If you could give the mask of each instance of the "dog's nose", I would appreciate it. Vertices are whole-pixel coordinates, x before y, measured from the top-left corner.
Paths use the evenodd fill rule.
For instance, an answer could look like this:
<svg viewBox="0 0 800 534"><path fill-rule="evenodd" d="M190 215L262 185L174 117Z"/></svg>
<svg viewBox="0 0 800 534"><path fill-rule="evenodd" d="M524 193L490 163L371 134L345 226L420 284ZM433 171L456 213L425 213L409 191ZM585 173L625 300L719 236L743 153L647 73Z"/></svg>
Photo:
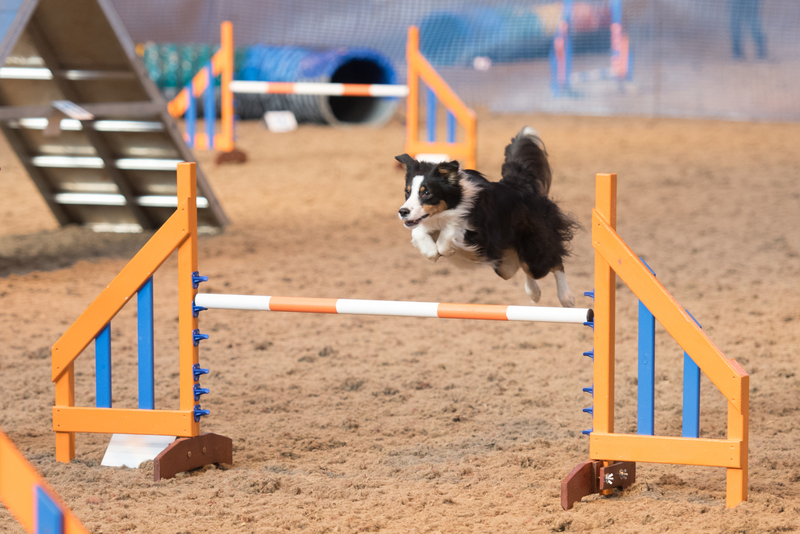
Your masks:
<svg viewBox="0 0 800 534"><path fill-rule="evenodd" d="M407 217L409 215L410 211L408 208L401 208L398 213L399 213L400 217L403 218Z"/></svg>

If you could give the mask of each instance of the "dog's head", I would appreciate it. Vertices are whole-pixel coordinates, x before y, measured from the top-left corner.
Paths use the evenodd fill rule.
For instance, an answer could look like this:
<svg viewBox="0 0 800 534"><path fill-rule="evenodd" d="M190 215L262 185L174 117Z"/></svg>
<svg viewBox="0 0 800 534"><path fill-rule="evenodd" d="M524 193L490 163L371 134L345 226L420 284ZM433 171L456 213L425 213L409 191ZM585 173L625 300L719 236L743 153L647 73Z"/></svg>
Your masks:
<svg viewBox="0 0 800 534"><path fill-rule="evenodd" d="M405 195L406 201L399 211L399 218L404 221L405 227L411 229L418 225L424 220L456 207L460 202L462 194L460 183L461 178L458 161L435 163L417 161L407 154L403 154L395 158L404 165L406 171L405 186Z"/></svg>

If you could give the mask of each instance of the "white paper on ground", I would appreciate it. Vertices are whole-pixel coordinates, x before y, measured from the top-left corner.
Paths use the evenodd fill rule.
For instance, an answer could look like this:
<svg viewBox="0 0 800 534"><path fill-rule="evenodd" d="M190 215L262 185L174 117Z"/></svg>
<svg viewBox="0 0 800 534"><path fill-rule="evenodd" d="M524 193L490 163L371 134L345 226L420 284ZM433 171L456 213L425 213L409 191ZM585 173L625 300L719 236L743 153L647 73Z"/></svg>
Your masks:
<svg viewBox="0 0 800 534"><path fill-rule="evenodd" d="M173 436L145 435L113 434L101 463L102 466L125 466L136 469L143 461L152 460L177 438Z"/></svg>
<svg viewBox="0 0 800 534"><path fill-rule="evenodd" d="M298 129L298 124L295 116L292 111L269 111L264 114L265 121L269 130L274 133L285 133Z"/></svg>

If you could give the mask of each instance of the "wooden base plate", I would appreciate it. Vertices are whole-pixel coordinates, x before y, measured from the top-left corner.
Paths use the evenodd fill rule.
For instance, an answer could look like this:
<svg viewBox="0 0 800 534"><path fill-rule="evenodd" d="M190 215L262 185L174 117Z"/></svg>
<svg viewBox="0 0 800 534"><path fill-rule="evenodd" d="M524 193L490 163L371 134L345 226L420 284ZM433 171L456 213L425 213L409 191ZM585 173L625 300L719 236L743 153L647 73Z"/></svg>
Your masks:
<svg viewBox="0 0 800 534"><path fill-rule="evenodd" d="M205 433L195 437L177 439L159 454L154 460L154 481L172 478L178 473L187 471L211 464L218 464L223 463L232 464L232 439L212 433Z"/></svg>
<svg viewBox="0 0 800 534"><path fill-rule="evenodd" d="M561 503L563 509L568 510L577 502L586 496L598 493L611 494L615 488L624 489L631 485L635 480L635 462L618 462L612 463L590 460L580 464L573 469L561 483Z"/></svg>

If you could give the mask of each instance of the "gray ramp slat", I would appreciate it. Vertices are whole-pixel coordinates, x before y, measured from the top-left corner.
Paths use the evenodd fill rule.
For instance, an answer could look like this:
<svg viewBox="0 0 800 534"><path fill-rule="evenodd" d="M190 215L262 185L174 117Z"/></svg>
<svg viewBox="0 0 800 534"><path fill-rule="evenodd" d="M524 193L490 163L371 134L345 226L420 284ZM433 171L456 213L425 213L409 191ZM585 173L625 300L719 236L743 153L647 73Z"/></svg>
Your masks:
<svg viewBox="0 0 800 534"><path fill-rule="evenodd" d="M77 223L118 231L158 228L171 214L172 210L146 199L176 194L174 162L195 160L166 109L166 102L148 76L131 40L111 4L106 0L10 0L0 10L0 65L7 67L25 67L38 69L34 76L14 74L0 77L0 126L48 205L61 224ZM207 229L223 227L228 221L202 171L198 168L198 196L207 200L198 210L198 223ZM69 100L95 116L92 120L80 116L70 120L50 105L54 100ZM113 127L131 121L147 122L148 128ZM97 203L98 198L111 199L108 204ZM69 195L77 191L87 195Z"/></svg>

